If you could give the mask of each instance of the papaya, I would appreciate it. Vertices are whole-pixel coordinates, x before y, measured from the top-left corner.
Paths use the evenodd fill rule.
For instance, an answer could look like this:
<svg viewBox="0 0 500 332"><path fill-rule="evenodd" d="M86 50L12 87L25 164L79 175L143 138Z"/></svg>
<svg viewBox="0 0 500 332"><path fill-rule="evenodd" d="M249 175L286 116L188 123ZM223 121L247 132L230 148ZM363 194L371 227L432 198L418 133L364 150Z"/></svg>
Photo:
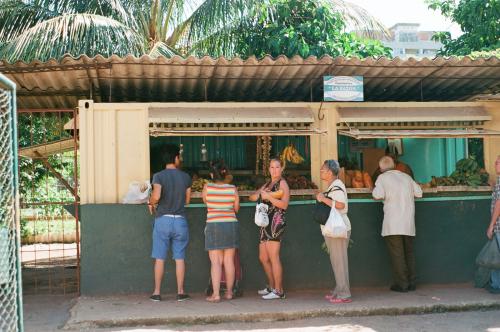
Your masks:
<svg viewBox="0 0 500 332"><path fill-rule="evenodd" d="M356 181L361 182L363 182L363 173L361 171L357 170L355 170L354 173L354 177L353 177Z"/></svg>
<svg viewBox="0 0 500 332"><path fill-rule="evenodd" d="M395 169L400 171L409 175L413 178L413 173L410 167L404 163L400 162L397 162Z"/></svg>
<svg viewBox="0 0 500 332"><path fill-rule="evenodd" d="M347 188L353 187L352 186L352 177L346 173L345 176L345 181L344 183Z"/></svg>
<svg viewBox="0 0 500 332"><path fill-rule="evenodd" d="M353 180L352 178L352 187L355 188L364 188L364 184L362 180L360 181L359 181L354 178Z"/></svg>
<svg viewBox="0 0 500 332"><path fill-rule="evenodd" d="M372 179L368 172L363 172L363 179L364 187L372 189L374 187Z"/></svg>

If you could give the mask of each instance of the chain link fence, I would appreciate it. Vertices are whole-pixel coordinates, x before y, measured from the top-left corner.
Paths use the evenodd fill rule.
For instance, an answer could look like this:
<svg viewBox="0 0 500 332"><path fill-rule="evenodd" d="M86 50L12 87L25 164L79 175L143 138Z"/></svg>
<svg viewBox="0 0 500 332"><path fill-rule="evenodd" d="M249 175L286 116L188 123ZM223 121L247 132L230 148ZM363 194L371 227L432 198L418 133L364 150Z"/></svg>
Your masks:
<svg viewBox="0 0 500 332"><path fill-rule="evenodd" d="M20 278L19 245L18 185L17 172L16 110L15 105L15 89L7 79L0 74L0 332L23 331L22 320L22 308Z"/></svg>

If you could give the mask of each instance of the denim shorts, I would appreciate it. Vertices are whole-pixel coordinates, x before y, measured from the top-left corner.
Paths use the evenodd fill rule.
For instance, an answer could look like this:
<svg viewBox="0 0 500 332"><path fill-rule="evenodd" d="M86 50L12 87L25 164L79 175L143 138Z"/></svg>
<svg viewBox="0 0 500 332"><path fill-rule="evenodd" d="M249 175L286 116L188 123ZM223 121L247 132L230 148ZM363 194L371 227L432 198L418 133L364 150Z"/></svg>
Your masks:
<svg viewBox="0 0 500 332"><path fill-rule="evenodd" d="M183 217L160 216L155 219L153 230L153 235L152 258L164 260L167 256L168 251L171 247L173 259L178 260L183 260L185 257L185 251L188 245L189 240L189 236L187 220Z"/></svg>
<svg viewBox="0 0 500 332"><path fill-rule="evenodd" d="M239 248L239 222L207 222L205 229L205 250L217 250L233 248Z"/></svg>

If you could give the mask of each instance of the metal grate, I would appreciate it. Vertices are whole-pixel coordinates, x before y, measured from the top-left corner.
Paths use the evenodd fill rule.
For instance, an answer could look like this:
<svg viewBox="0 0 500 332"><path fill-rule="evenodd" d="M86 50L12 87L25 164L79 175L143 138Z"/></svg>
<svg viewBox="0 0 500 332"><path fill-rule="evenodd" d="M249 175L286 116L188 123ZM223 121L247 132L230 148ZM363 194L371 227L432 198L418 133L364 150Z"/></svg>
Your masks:
<svg viewBox="0 0 500 332"><path fill-rule="evenodd" d="M21 236L21 259L23 278L23 294L62 294L79 293L79 249L78 194L78 181L77 152L78 146L77 133L73 130L77 110L18 110L19 144L20 208Z"/></svg>
<svg viewBox="0 0 500 332"><path fill-rule="evenodd" d="M17 180L16 173L17 167L15 145L15 110L12 90L4 90L0 84L0 332L22 331L21 297L19 253L19 240L17 192Z"/></svg>

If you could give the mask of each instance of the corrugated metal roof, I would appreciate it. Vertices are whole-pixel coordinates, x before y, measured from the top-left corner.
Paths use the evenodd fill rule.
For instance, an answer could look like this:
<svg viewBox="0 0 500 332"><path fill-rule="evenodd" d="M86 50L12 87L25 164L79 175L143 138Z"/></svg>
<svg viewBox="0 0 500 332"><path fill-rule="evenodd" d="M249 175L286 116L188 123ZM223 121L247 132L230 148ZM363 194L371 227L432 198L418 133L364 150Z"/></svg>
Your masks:
<svg viewBox="0 0 500 332"><path fill-rule="evenodd" d="M204 57L200 58L163 57L153 58L146 56L138 58L130 56L122 58L115 56L107 58L100 56L92 58L81 56L77 58L66 56L59 61L51 60L44 63L36 61L28 64L22 62L12 63L0 62L0 71L16 83L18 88L18 108L74 108L78 99L91 98L97 102L158 102L181 101L321 101L323 92L322 75L350 76L355 75L364 76L365 101L445 101L464 100L481 93L497 93L500 88L500 59L495 57L474 59L467 58L403 59L372 58L362 59L325 56L321 58L311 57L304 59L298 56L290 58L282 56L276 58L266 57L259 60L253 57L246 60Z"/></svg>

